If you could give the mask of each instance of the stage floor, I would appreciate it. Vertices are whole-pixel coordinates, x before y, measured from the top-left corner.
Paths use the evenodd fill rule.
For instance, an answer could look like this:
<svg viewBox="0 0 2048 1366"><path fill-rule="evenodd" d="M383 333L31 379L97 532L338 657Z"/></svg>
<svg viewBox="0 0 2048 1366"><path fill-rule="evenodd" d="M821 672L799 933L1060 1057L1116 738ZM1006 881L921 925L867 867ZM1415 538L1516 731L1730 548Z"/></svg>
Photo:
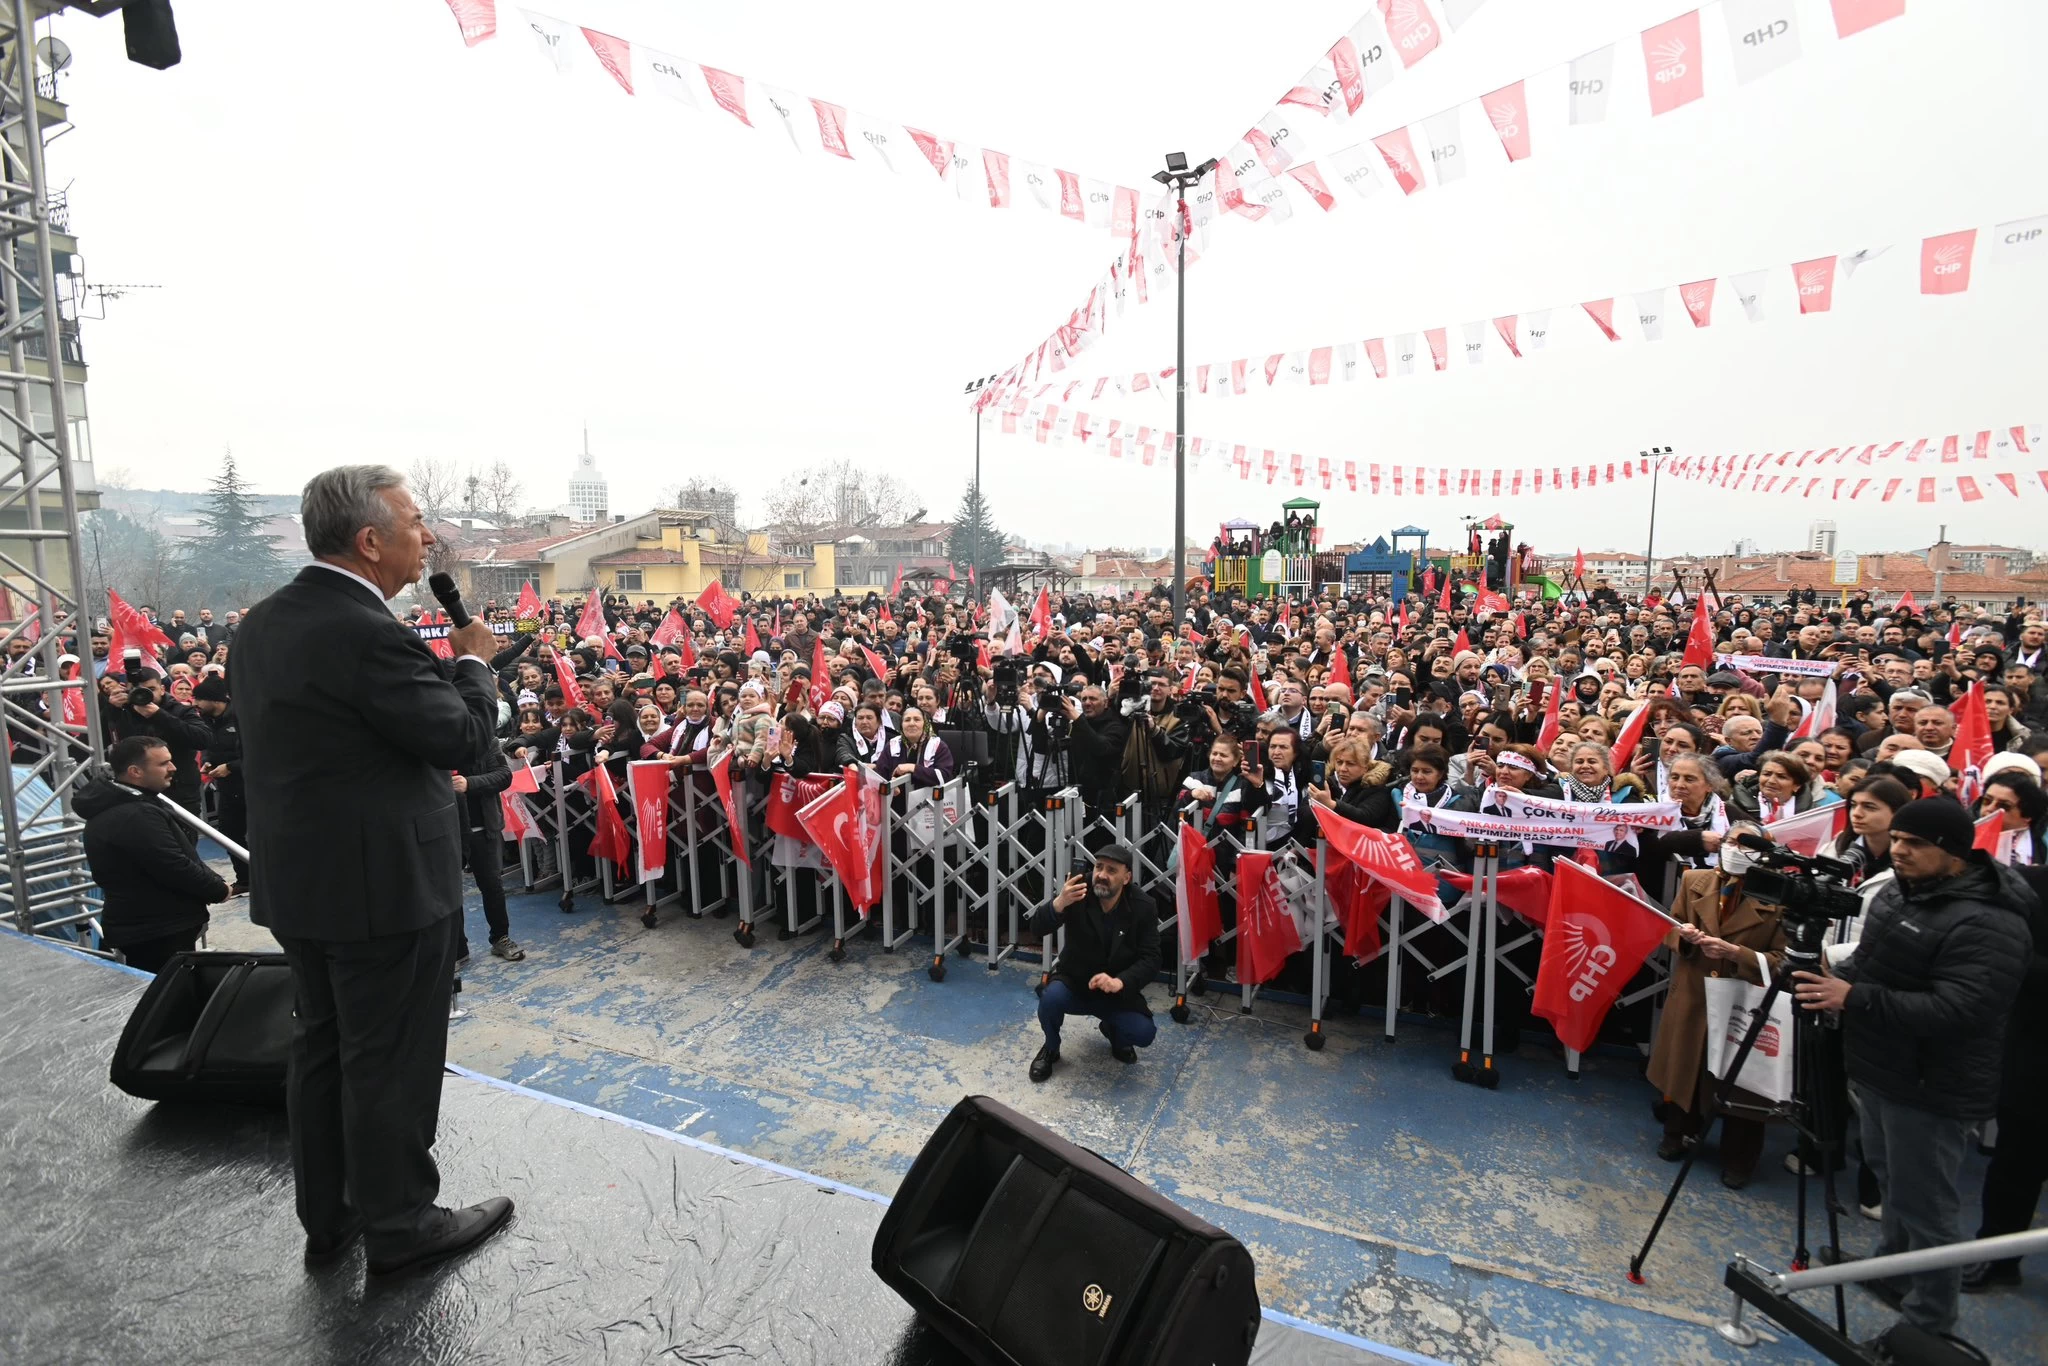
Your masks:
<svg viewBox="0 0 2048 1366"><path fill-rule="evenodd" d="M7 1097L0 1174L0 1360L10 1363L182 1362L239 1363L749 1362L945 1366L960 1359L871 1274L867 1252L886 1203L879 1197L588 1107L470 1074L448 1077L437 1147L445 1199L460 1203L498 1192L514 1196L519 1211L507 1232L447 1269L366 1287L360 1248L330 1269L303 1269L282 1114L151 1105L116 1092L105 1079L112 1048L146 980L141 975L0 931L0 1095ZM1357 1366L1419 1359L1269 1317L1253 1358L1264 1366Z"/></svg>

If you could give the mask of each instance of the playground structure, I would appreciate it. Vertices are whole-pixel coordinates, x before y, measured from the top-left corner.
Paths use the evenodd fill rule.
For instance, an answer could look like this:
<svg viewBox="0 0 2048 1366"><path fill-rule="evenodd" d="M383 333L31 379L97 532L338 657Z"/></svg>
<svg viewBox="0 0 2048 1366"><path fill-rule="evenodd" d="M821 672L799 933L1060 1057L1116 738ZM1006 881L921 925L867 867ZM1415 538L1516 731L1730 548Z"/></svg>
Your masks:
<svg viewBox="0 0 2048 1366"><path fill-rule="evenodd" d="M1251 599L1286 597L1295 601L1312 598L1324 585L1342 585L1346 574L1346 556L1320 550L1324 537L1319 521L1320 503L1299 496L1283 503L1280 518L1266 528L1242 518L1223 523L1208 555L1211 580L1217 592L1235 592Z"/></svg>
<svg viewBox="0 0 2048 1366"><path fill-rule="evenodd" d="M1434 582L1441 583L1446 575L1463 590L1476 593L1482 586L1513 599L1532 593L1544 599L1557 598L1563 589L1541 572L1534 547L1513 541L1514 524L1496 515L1466 521L1464 550L1428 559L1422 568L1434 571ZM1426 546L1426 534L1411 526L1396 534L1396 544L1407 533L1422 535Z"/></svg>

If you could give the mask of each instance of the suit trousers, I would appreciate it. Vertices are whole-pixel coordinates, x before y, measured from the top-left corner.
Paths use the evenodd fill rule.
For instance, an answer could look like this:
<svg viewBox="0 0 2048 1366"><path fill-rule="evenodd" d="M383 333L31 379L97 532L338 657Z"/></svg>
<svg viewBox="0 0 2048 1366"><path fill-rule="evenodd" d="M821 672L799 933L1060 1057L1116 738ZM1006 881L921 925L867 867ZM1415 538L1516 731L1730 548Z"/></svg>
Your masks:
<svg viewBox="0 0 2048 1366"><path fill-rule="evenodd" d="M246 797L242 780L232 775L216 784L218 803L216 814L219 831L238 844L246 845L248 837L247 827L248 821ZM250 876L247 861L230 854L235 883L246 885Z"/></svg>
<svg viewBox="0 0 2048 1366"><path fill-rule="evenodd" d="M418 1239L439 1191L439 1174L430 1152L436 1134L459 915L449 915L422 930L345 942L278 936L293 973L296 1001L287 1095L298 1216L310 1236L327 1239L342 1231L354 1211L362 1217L366 1244L373 1256L397 1252Z"/></svg>

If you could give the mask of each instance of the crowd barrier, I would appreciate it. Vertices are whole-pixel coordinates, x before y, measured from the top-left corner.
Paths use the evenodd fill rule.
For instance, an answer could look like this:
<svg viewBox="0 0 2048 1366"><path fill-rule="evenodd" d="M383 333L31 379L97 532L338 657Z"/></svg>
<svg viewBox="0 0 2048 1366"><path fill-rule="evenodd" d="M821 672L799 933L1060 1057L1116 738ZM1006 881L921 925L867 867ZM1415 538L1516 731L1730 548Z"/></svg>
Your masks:
<svg viewBox="0 0 2048 1366"><path fill-rule="evenodd" d="M979 958L989 973L1011 960L1030 965L1043 986L1061 947L1064 931L1034 937L1023 922L1104 844L1117 842L1133 850L1133 878L1160 911L1161 972L1173 985L1172 1018L1184 1024L1212 984L1202 961L1183 955L1175 910L1177 823L1149 818L1136 793L1113 805L1086 806L1074 787L1039 794L1005 782L976 797L966 773L937 788L913 789L908 775L885 783L882 893L875 907L858 911L825 860L790 856L766 828L767 785L735 781L733 795L747 830L735 833L708 777L677 772L668 796L662 875L641 881L639 859L625 870L587 852L599 816L586 787L557 781L558 764L535 765L539 791L519 795L539 837L519 840L518 881L528 892L558 890L564 911L592 894L605 904L637 906L650 929L673 907L692 920L733 918L737 945L752 950L761 924L777 922L779 939L790 940L830 920L834 963L871 930L882 951L895 954L915 937L929 940L923 966L932 981L944 981L950 960ZM1463 988L1456 1077L1483 1087L1497 1087L1497 1007L1503 982L1530 991L1541 928L1501 905L1499 848L1482 844L1474 850L1470 889L1444 901L1445 919L1434 921L1396 895L1378 915L1378 948L1354 962L1385 977L1384 1039L1393 1043L1410 989ZM1263 994L1306 1002L1305 1047L1321 1051L1334 969L1345 953L1345 926L1326 886L1331 850L1320 840L1291 854L1309 889L1291 903L1308 971L1306 991L1284 991L1254 982L1235 982L1239 1014L1254 1014ZM1218 893L1236 904L1235 865L1247 853L1268 852L1255 827L1216 834ZM1657 1011L1668 983L1668 960L1660 949L1615 1009L1646 1001ZM617 809L638 853L641 835L634 804L621 793ZM1211 949L1234 949L1240 930L1228 925ZM1581 1059L1566 1049L1565 1073L1577 1079Z"/></svg>

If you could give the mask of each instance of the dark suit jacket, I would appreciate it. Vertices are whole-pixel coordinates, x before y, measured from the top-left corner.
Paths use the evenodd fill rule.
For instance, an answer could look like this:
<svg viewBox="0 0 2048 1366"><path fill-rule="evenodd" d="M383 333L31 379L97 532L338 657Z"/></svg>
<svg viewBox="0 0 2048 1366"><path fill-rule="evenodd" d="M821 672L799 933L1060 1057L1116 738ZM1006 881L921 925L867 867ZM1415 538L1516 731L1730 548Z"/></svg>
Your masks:
<svg viewBox="0 0 2048 1366"><path fill-rule="evenodd" d="M475 661L456 664L452 673L362 585L320 566L308 566L290 583L250 610L238 633L229 673L242 736L251 854L251 919L281 936L347 942L420 930L460 910L462 828L450 774L477 763L494 741L496 697L489 669Z"/></svg>

